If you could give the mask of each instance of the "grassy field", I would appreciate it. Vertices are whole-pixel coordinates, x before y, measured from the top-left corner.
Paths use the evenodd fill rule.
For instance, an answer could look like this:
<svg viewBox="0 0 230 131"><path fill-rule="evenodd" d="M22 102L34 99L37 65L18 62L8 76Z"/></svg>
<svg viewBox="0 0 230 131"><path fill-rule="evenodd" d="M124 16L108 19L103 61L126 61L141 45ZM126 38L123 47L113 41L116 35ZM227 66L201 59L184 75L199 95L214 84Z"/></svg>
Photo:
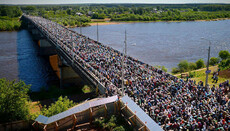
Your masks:
<svg viewBox="0 0 230 131"><path fill-rule="evenodd" d="M212 66L208 68L212 71L211 72L208 76L208 84L212 86L213 85L220 85L218 84L222 83L227 80L230 80L230 76L226 74L230 73L229 72L229 70L227 71L220 71L220 73L218 77L219 77L218 80L218 82L216 83L212 83L213 79L212 80L213 72L218 70L218 66ZM196 82L202 81L205 82L206 78L206 73L205 75L206 68L203 68L198 70L192 71L191 72L191 73L195 72L194 74L196 75L192 78L190 79L195 80L196 80ZM180 77L182 75L180 74L175 74L174 76ZM187 74L185 73L189 74L189 72L186 72L182 74Z"/></svg>

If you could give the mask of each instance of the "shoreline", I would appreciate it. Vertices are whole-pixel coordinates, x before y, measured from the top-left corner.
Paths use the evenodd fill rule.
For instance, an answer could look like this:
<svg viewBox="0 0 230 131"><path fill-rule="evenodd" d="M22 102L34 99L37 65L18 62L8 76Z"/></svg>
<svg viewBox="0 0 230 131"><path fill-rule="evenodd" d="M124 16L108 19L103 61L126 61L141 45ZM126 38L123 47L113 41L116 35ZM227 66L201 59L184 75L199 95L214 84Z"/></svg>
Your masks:
<svg viewBox="0 0 230 131"><path fill-rule="evenodd" d="M216 21L225 20L229 20L230 18L216 18L218 19L203 20L186 21L181 21L183 20L179 21L159 21L161 20L157 21L116 21L102 22L98 22L98 26L99 25L107 25L122 24L137 23L146 23L161 22L195 22L210 21ZM97 25L97 23L95 22L91 22L93 23L89 23L88 22L89 26L93 26Z"/></svg>

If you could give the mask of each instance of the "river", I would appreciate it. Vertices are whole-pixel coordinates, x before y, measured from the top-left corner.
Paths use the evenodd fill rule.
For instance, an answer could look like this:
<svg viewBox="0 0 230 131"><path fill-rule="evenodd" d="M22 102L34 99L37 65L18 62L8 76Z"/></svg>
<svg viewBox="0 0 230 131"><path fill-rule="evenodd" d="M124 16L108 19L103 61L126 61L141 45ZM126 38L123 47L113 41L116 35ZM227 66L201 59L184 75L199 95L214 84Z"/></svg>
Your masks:
<svg viewBox="0 0 230 131"><path fill-rule="evenodd" d="M125 35L124 34L126 28L127 32L128 54L129 55L152 65L163 65L169 69L176 66L181 60L188 60L190 63L202 58L207 61L207 50L209 42L200 38L203 37L211 41L211 57L217 57L219 50L230 50L230 20L223 20L221 21L212 21L190 22L166 22L144 23L133 23L113 25L99 25L99 41L104 44L108 45L122 52ZM31 84L31 91L39 91L41 87L47 87L49 81L57 79L53 73L48 58L39 56L38 53L38 44L32 40L30 33L26 30L22 30L17 32L0 32L0 78L4 77L10 80L23 80L27 84ZM97 40L96 32L97 26L83 27L82 30L83 34ZM71 30L79 31L79 28L74 28Z"/></svg>
<svg viewBox="0 0 230 131"><path fill-rule="evenodd" d="M205 21L183 22L161 22L139 23L129 23L113 25L102 25L98 26L99 37L99 41L104 44L108 45L120 51L122 51L124 47L125 31L126 29L127 33L127 54L153 66L158 65L164 65L170 71L172 67L176 67L178 63L182 60L187 60L190 62L194 62L201 58L207 61L209 40L211 41L211 57L217 57L220 50L230 50L230 20L222 20L220 21ZM91 26L82 28L82 33L87 36L96 40L97 40L97 26ZM79 28L74 28L73 30L80 32ZM203 37L208 40L200 39Z"/></svg>

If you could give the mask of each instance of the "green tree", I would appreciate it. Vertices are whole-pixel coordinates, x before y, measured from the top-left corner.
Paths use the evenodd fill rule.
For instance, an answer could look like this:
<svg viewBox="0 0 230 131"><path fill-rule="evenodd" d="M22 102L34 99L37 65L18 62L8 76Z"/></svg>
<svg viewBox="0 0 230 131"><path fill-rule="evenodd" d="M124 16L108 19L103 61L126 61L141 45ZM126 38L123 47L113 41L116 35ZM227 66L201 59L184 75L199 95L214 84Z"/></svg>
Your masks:
<svg viewBox="0 0 230 131"><path fill-rule="evenodd" d="M213 57L211 57L210 60L209 64L213 66L219 63L219 58Z"/></svg>
<svg viewBox="0 0 230 131"><path fill-rule="evenodd" d="M196 61L196 65L197 69L199 69L205 67L205 65L203 59L200 59Z"/></svg>
<svg viewBox="0 0 230 131"><path fill-rule="evenodd" d="M189 65L189 70L195 70L197 68L196 63L190 62Z"/></svg>
<svg viewBox="0 0 230 131"><path fill-rule="evenodd" d="M193 11L198 11L198 8L193 8Z"/></svg>
<svg viewBox="0 0 230 131"><path fill-rule="evenodd" d="M174 67L173 67L171 72L174 74L179 73L180 72L178 68Z"/></svg>
<svg viewBox="0 0 230 131"><path fill-rule="evenodd" d="M22 81L17 82L15 81L9 81L4 78L0 79L0 123L3 122L7 122L19 120L27 120L29 115L29 103L28 105L29 98L28 93L30 86L31 85L27 85Z"/></svg>
<svg viewBox="0 0 230 131"><path fill-rule="evenodd" d="M230 69L230 58L223 60L218 64L220 65L218 65L221 70L223 70Z"/></svg>
<svg viewBox="0 0 230 131"><path fill-rule="evenodd" d="M66 11L68 15L71 15L72 14L72 10L71 9L67 9L67 11Z"/></svg>
<svg viewBox="0 0 230 131"><path fill-rule="evenodd" d="M164 66L162 66L161 69L162 70L165 72L167 72L168 69Z"/></svg>
<svg viewBox="0 0 230 131"><path fill-rule="evenodd" d="M45 105L44 108L42 110L42 114L48 117L52 116L67 110L71 107L75 106L74 105L73 101L70 100L66 97L62 98L64 97L60 96L57 101L47 108L46 107Z"/></svg>
<svg viewBox="0 0 230 131"><path fill-rule="evenodd" d="M228 59L226 58L230 57L230 53L226 50L221 50L219 53L219 57L223 60Z"/></svg>
<svg viewBox="0 0 230 131"><path fill-rule="evenodd" d="M124 127L123 126L119 126L117 127L116 127L112 130L115 131L125 131Z"/></svg>
<svg viewBox="0 0 230 131"><path fill-rule="evenodd" d="M180 72L183 72L188 71L189 67L189 64L187 60L183 60L179 62L181 63L178 64L178 68Z"/></svg>

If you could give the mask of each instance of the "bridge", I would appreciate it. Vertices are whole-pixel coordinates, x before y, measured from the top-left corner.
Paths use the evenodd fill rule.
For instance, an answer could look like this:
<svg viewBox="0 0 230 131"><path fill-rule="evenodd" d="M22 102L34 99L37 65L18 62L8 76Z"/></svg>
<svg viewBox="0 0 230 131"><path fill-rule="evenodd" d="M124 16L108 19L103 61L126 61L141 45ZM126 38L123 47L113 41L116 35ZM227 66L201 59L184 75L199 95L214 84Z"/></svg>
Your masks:
<svg viewBox="0 0 230 131"><path fill-rule="evenodd" d="M136 109L140 107L143 111L141 114L146 114L158 123L165 129L193 129L194 121L201 129L203 121L209 121L210 117L216 121L228 127L228 123L222 121L223 116L218 117L214 114L224 114L229 117L229 107L226 103L226 90L229 86L228 82L220 85L224 88L206 88L192 80L184 81L150 65L149 65L129 56L126 56L122 53L114 49L71 30L52 21L39 17L22 15L22 18L27 24L35 39L40 39L40 47L45 49L40 53L49 54L57 53L59 57L59 61L60 65L64 65L60 72L60 83L62 83L62 78L71 75L71 77L79 76L86 81L99 89L100 94L107 94L112 96L117 95L121 95L121 88L124 84L125 95L122 100L123 107L119 109L133 109L131 114L135 115ZM204 124L205 129L210 126L208 124ZM221 124L216 126L223 128ZM132 106L137 104L139 106ZM216 113L212 114L214 110ZM68 74L66 76L62 74ZM216 107L219 107L218 111ZM144 115L139 115L140 117Z"/></svg>
<svg viewBox="0 0 230 131"><path fill-rule="evenodd" d="M62 81L63 77L67 77L63 74L74 76L79 76L86 81L95 87L99 89L100 94L117 95L121 95L121 90L123 84L125 87L125 94L130 96L134 101L136 103L151 117L153 110L150 105L157 102L149 96L154 95L153 89L158 86L165 82L166 83L170 81L176 81L177 78L163 71L149 65L129 56L123 56L124 54L97 41L91 39L83 35L69 29L50 20L45 19L40 17L34 16L23 15L21 19L28 24L28 29L32 32L34 39L40 40L39 45L43 50L42 53L46 55L51 53L51 55L57 53L59 57L59 64L65 66L60 66L60 85L62 85ZM122 77L122 66L124 66L124 80ZM145 97L149 102L140 100ZM62 69L63 67L68 68L68 70ZM167 94L170 91L165 90ZM73 73L77 73L74 75Z"/></svg>
<svg viewBox="0 0 230 131"><path fill-rule="evenodd" d="M63 84L63 80L69 78L79 77L79 76L90 85L94 87L99 89L100 94L104 94L106 90L105 89L105 78L102 77L104 76L100 76L98 72L92 72L92 67L81 58L74 47L78 45L84 41L88 40L96 43L96 41L94 41L88 38L54 22L38 17L31 16L27 16L23 15L21 19L28 24L28 28L31 33L34 40L38 40L39 41L40 51L39 50L40 55L51 55L58 54L58 64L60 71L60 86L61 88ZM102 43L98 43L96 44L100 44Z"/></svg>

